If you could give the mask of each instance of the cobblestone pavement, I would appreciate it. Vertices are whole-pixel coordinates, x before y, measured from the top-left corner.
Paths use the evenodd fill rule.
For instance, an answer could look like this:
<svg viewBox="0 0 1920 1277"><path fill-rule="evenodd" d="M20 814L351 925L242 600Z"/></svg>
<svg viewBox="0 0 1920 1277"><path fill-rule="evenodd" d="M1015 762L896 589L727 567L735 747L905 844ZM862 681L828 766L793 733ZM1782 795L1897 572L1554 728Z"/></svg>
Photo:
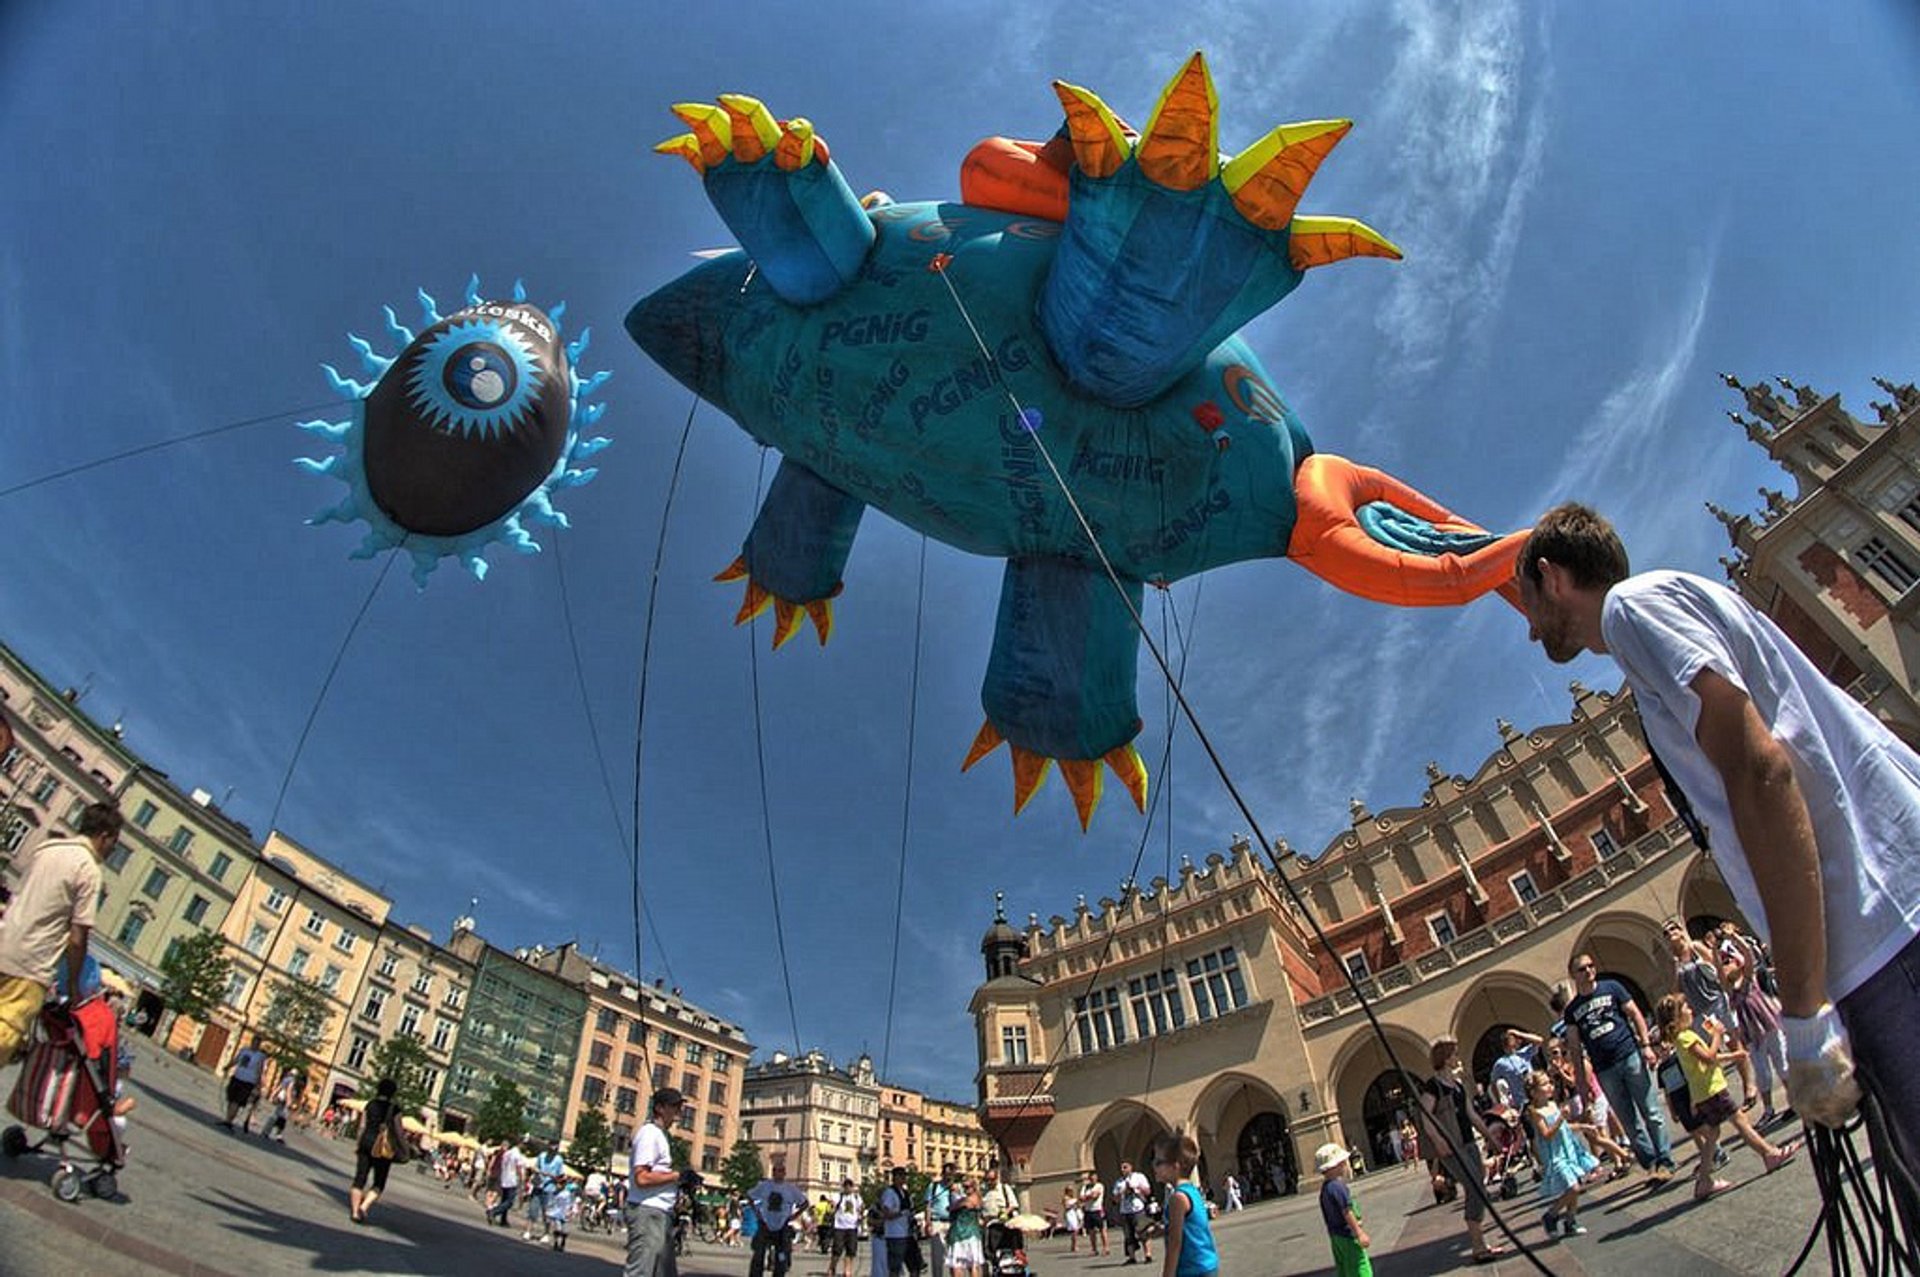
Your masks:
<svg viewBox="0 0 1920 1277"><path fill-rule="evenodd" d="M564 1254L521 1241L519 1231L486 1227L478 1206L409 1167L398 1168L368 1227L351 1225L345 1201L352 1165L350 1145L302 1131L291 1131L285 1146L215 1128L218 1080L196 1067L146 1050L136 1066L130 1156L117 1200L60 1204L47 1187L51 1164L43 1155L0 1161L0 1277L143 1274L412 1273L590 1274L614 1272L622 1255L619 1238L575 1234ZM1742 1149L1724 1173L1738 1189L1697 1207L1690 1199L1685 1159L1681 1177L1657 1192L1639 1176L1596 1192L1581 1211L1589 1236L1547 1243L1529 1195L1507 1204L1512 1224L1550 1272L1571 1277L1660 1277L1665 1274L1775 1274L1784 1271L1804 1241L1814 1213L1814 1187L1804 1157L1774 1176L1760 1176L1756 1158ZM1359 1178L1354 1191L1373 1236L1376 1271L1385 1274L1490 1273L1505 1277L1537 1271L1518 1255L1480 1268L1467 1260L1459 1206L1435 1207L1417 1171L1394 1168ZM1266 1277L1329 1271L1331 1257L1311 1194L1216 1218L1224 1274ZM1126 1268L1122 1258L1068 1254L1064 1238L1035 1245L1032 1265L1043 1276ZM681 1266L686 1277L743 1277L747 1253L696 1244ZM823 1277L825 1260L809 1252L797 1256L793 1277ZM1818 1275L1830 1271L1821 1252L1801 1271ZM0 1071L0 1088L11 1089L14 1070Z"/></svg>

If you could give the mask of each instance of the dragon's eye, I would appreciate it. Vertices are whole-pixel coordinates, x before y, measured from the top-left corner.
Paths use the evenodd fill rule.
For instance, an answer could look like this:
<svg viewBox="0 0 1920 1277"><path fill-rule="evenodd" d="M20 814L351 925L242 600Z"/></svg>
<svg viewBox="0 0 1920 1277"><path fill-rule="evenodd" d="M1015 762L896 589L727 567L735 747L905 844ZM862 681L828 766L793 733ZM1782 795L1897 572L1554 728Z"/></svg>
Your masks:
<svg viewBox="0 0 1920 1277"><path fill-rule="evenodd" d="M504 351L492 343L478 342L459 347L445 363L442 383L453 398L470 409L483 410L494 407L510 397L516 388L517 376L514 364Z"/></svg>

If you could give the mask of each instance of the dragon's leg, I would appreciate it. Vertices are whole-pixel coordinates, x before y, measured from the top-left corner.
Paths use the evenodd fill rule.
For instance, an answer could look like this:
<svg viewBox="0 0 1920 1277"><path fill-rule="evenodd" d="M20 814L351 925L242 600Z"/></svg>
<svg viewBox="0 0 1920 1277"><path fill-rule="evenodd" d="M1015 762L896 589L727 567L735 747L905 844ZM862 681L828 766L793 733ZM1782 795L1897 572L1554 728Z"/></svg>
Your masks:
<svg viewBox="0 0 1920 1277"><path fill-rule="evenodd" d="M962 768L969 768L1004 740L1012 747L1016 813L1025 807L1056 760L1070 788L1084 831L1101 796L1104 764L1111 766L1144 812L1147 780L1144 764L1131 742L1141 726L1134 697L1139 634L1134 620L1106 577L1075 561L1036 557L1010 560L1005 571L992 653L981 696L987 718ZM1139 582L1125 583L1136 613L1143 593Z"/></svg>
<svg viewBox="0 0 1920 1277"><path fill-rule="evenodd" d="M1331 120L1282 125L1233 158L1218 151L1216 94L1203 58L1196 52L1166 88L1144 131L1136 137L1094 92L1056 81L1075 155L1067 215L1037 310L1049 349L1078 388L1106 403L1132 407L1150 401L1201 362L1218 343L1290 292L1310 268L1355 256L1399 257L1399 250L1371 229L1352 219L1294 216L1295 207L1321 161L1350 129L1350 121Z"/></svg>
<svg viewBox="0 0 1920 1277"><path fill-rule="evenodd" d="M1518 605L1511 579L1526 533L1496 535L1464 520L1392 476L1333 455L1316 453L1301 464L1294 478L1298 515L1286 556L1340 589L1377 601L1406 606L1460 605L1494 590Z"/></svg>
<svg viewBox="0 0 1920 1277"><path fill-rule="evenodd" d="M777 649L795 634L803 615L811 618L822 645L830 638L833 620L831 600L840 593L842 572L865 507L863 503L827 483L810 470L790 460L782 461L739 558L715 579L723 581L747 579L746 596L735 623L740 625L773 606L777 615L772 644Z"/></svg>
<svg viewBox="0 0 1920 1277"><path fill-rule="evenodd" d="M873 225L806 119L777 121L758 99L727 93L716 104L676 104L674 111L692 131L660 143L655 150L684 157L701 173L709 199L771 287L783 300L801 306L826 300L854 278L876 236Z"/></svg>

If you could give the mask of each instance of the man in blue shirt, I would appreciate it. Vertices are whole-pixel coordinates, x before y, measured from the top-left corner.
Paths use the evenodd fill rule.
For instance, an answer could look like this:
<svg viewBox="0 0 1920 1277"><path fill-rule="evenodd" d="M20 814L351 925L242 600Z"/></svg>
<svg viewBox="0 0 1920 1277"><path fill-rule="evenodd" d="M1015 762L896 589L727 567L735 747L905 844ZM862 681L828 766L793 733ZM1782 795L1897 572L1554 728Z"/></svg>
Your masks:
<svg viewBox="0 0 1920 1277"><path fill-rule="evenodd" d="M946 1272L946 1240L951 1214L952 1186L957 1176L957 1168L953 1162L942 1164L941 1173L927 1184L926 1203L932 1269L936 1274Z"/></svg>
<svg viewBox="0 0 1920 1277"><path fill-rule="evenodd" d="M1675 1171L1664 1119L1654 1093L1654 1056L1645 1019L1625 988L1615 980L1597 978L1597 966L1591 954L1579 953L1568 966L1576 991L1566 1008L1567 1039L1578 1091L1584 1094L1589 1067L1597 1077L1608 1102L1630 1136L1637 1161L1656 1182L1665 1182Z"/></svg>
<svg viewBox="0 0 1920 1277"><path fill-rule="evenodd" d="M557 1142L549 1141L545 1149L534 1161L526 1195L528 1227L523 1233L523 1238L530 1241L543 1241L547 1239L548 1229L546 1210L550 1196L558 1186L564 1174L564 1162L558 1151ZM533 1230L537 1224L540 1230L537 1237Z"/></svg>

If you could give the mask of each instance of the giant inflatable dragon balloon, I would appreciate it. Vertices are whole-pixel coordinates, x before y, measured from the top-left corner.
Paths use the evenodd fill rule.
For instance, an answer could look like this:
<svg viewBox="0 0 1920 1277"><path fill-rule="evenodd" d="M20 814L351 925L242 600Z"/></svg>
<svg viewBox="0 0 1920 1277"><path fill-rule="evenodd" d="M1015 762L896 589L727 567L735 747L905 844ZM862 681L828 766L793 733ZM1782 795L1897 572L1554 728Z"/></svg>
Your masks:
<svg viewBox="0 0 1920 1277"><path fill-rule="evenodd" d="M636 303L625 320L630 336L668 372L784 457L737 560L719 579L746 580L741 621L774 607L776 647L810 617L825 643L850 546L867 506L957 548L1007 560L982 698L986 717L964 766L1008 743L1017 812L1057 760L1085 828L1110 766L1144 811L1147 771L1132 742L1141 727L1135 700L1141 591L1242 559L1286 556L1344 590L1399 605L1463 604L1509 580L1519 537L1493 537L1386 474L1319 452L1236 330L1287 295L1310 269L1356 256L1399 257L1393 245L1356 220L1296 215L1295 207L1318 165L1350 128L1348 120L1282 125L1234 157L1218 151L1216 92L1202 56L1195 54L1167 87L1143 130L1132 131L1090 90L1055 82L1067 122L1047 144L989 138L964 161L961 203L856 199L808 120L778 121L759 100L737 95L673 108L690 130L656 148L688 159L743 250L715 257ZM1120 584L1108 578L1087 529L1091 528Z"/></svg>

